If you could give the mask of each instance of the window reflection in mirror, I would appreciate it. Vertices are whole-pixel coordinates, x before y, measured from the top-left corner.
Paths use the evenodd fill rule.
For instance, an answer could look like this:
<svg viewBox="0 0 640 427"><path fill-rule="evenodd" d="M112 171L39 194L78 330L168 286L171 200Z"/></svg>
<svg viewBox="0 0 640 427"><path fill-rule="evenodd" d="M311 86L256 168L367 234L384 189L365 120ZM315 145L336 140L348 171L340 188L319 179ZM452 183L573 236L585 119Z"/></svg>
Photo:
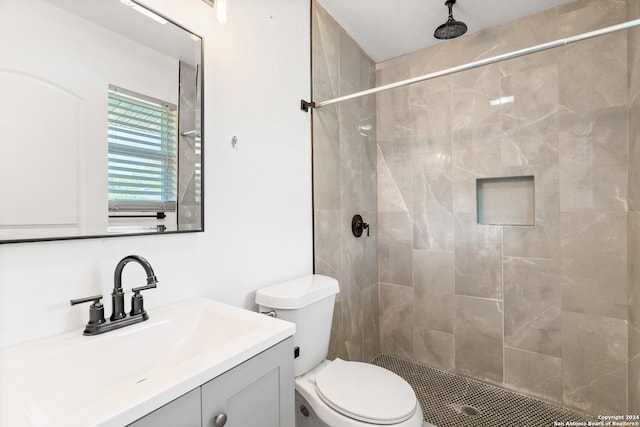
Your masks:
<svg viewBox="0 0 640 427"><path fill-rule="evenodd" d="M138 226L143 230L147 221L147 226L163 227L165 219L169 223L176 223L177 167L177 107L170 103L110 85L108 108L108 176L109 232L116 232Z"/></svg>
<svg viewBox="0 0 640 427"><path fill-rule="evenodd" d="M29 241L131 234L202 230L202 43L199 37L135 1L125 0L3 0L0 6L0 86L4 98L0 110L0 242Z"/></svg>

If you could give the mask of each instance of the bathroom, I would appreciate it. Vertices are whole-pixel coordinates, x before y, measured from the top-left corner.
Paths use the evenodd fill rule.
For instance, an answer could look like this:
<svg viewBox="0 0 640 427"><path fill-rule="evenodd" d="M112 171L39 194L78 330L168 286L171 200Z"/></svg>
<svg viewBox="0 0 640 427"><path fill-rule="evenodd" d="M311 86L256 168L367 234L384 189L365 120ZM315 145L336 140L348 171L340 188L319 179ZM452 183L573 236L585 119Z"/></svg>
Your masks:
<svg viewBox="0 0 640 427"><path fill-rule="evenodd" d="M224 25L215 24L214 10L202 1L147 0L144 4L204 37L205 233L195 233L0 244L0 347L7 347L74 330L80 331L86 321L86 310L69 306L69 299L111 291L114 266L124 256L134 252L150 260L158 277L158 287L145 295L147 310L200 296L251 309L257 288L314 272L336 276L342 284L334 315L330 357L368 361L380 352L495 384L591 414L637 414L640 362L638 304L640 273L636 270L640 224L634 201L637 191L637 122L637 57L638 41L628 31L612 36L626 39L611 50L594 41L601 51L630 67L608 79L562 76L563 67L583 71L611 65L592 54L588 68L575 66L585 54L577 45L536 55L555 57L555 76L542 73L536 81L514 71L525 69L546 71L533 56L507 74L501 65L474 70L454 84L452 76L347 103L339 120L355 120L354 131L368 133L366 151L355 154L368 163L352 174L363 181L326 192L324 186L340 185L312 177L312 115L299 110L300 99L312 100L310 83L312 47L309 2L230 0L229 21ZM541 133L516 123L504 128L505 118L530 122L566 106L561 93L568 83L580 86L566 91L589 94L574 111L630 109L618 130L628 140L629 152L602 153L591 180L620 192L599 192L600 199L563 198L584 183L568 180L562 168L571 176L584 165L572 163L571 153L556 153L556 176L537 174L541 165L564 138L581 129L576 116L573 129L547 129L546 141L532 141L538 161L523 170L521 152L510 150L504 132L523 130L522 141ZM492 227L486 234L473 234L459 222L473 212L475 199L457 191L457 184L476 177L535 176L537 225L544 219L545 232L522 228ZM418 56L384 63L378 70L379 85L469 62L486 50L464 52L463 38L438 45L434 63ZM429 127L416 128L412 116L421 105L418 93L429 105L446 103L448 108L418 110L430 125L443 132L429 140L436 144L469 135L504 141L503 162L479 146L450 146L439 160L427 146L419 162L409 158L412 138ZM527 103L524 111L496 113L487 109L479 112L470 103L477 83L487 98L506 86L517 83L532 93L530 80L560 87L538 98L540 110ZM489 32L485 47L498 40L504 44L484 57L567 36L556 30L544 31L542 25L557 25L544 17L529 26L531 32L505 25L499 35ZM596 8L595 14L610 5L614 13L577 33L639 17L637 0L581 2ZM541 350L530 347L543 341L527 335L509 336L507 318L513 331L544 311L552 314L545 325L553 335ZM501 276L499 284L482 275L480 295L468 289L479 265L488 265ZM359 212L370 225L370 236L350 241L351 216ZM436 181L456 187L456 192L417 193L415 186ZM493 356L488 362L466 357L464 348L482 344ZM564 244L575 245L576 264L554 264ZM572 241L565 226L578 230L593 224L597 227L589 240ZM314 150L323 150L317 127L327 109L313 111ZM531 382L539 372L553 372L551 386L537 390ZM575 288L553 276L558 269L575 269ZM527 297L527 289L533 289L530 311L515 312L521 304L507 299ZM441 176L430 174L433 160L456 165ZM469 257L460 276L452 269L459 253ZM596 97L595 80L619 97ZM322 92L314 86L313 99L317 101L343 94ZM319 164L325 153L313 153L316 172L332 164ZM131 267L123 280L136 282L141 272ZM407 197L426 211L408 211ZM438 231L430 236L427 221L437 221ZM460 95L443 101L443 95L456 89ZM375 69L372 64L367 84L375 83ZM596 352L573 351L582 344ZM413 311L420 300L429 310ZM472 323L487 326L477 335ZM347 243L339 251L332 244L343 240ZM574 394L562 381L574 381ZM341 205L341 196L358 206ZM602 117L603 125L620 118ZM448 201L441 212L439 196ZM335 168L323 177L337 177ZM404 137L408 145L393 145ZM484 251L490 245L498 254ZM422 171L410 175L416 165ZM350 86L348 92L365 88ZM436 275L443 280L429 282Z"/></svg>

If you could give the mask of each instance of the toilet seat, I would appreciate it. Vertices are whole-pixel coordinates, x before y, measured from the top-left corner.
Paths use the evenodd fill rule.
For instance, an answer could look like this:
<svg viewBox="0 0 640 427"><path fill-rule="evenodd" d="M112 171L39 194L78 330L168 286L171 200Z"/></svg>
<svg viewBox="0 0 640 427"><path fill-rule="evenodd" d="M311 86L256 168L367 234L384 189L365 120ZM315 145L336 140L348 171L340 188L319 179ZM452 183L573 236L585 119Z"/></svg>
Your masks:
<svg viewBox="0 0 640 427"><path fill-rule="evenodd" d="M350 418L371 424L384 425L398 424L411 418L415 414L418 403L414 392L408 383L396 374L377 366L359 362L348 362L336 358L330 365L318 372L315 378L315 389L321 400L336 411Z"/></svg>

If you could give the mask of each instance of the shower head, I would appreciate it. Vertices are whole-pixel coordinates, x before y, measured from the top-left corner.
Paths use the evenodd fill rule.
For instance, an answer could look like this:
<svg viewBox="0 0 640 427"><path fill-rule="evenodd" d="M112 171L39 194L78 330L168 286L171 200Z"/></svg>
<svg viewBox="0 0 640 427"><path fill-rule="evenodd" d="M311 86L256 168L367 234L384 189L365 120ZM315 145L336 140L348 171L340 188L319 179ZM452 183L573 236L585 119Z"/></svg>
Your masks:
<svg viewBox="0 0 640 427"><path fill-rule="evenodd" d="M441 25L436 29L434 33L434 37L438 39L452 39L461 36L467 32L467 27L465 23L457 21L453 18L452 11L453 6L456 2L456 0L447 0L445 3L449 10L449 16L447 22Z"/></svg>

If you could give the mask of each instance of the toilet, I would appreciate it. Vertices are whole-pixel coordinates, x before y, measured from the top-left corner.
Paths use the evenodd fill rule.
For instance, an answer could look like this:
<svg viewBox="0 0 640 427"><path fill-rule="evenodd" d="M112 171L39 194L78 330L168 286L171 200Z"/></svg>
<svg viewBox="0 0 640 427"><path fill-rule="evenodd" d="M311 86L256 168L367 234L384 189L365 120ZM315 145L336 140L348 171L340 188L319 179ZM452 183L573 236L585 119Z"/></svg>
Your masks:
<svg viewBox="0 0 640 427"><path fill-rule="evenodd" d="M313 274L257 290L256 299L260 311L297 324L294 342L296 356L294 364L296 399L296 427L365 427L376 426L405 427L419 427L423 425L422 410L411 386L399 376L383 368L371 364L336 359L330 362L327 358L335 298L339 290L338 282L331 277Z"/></svg>

